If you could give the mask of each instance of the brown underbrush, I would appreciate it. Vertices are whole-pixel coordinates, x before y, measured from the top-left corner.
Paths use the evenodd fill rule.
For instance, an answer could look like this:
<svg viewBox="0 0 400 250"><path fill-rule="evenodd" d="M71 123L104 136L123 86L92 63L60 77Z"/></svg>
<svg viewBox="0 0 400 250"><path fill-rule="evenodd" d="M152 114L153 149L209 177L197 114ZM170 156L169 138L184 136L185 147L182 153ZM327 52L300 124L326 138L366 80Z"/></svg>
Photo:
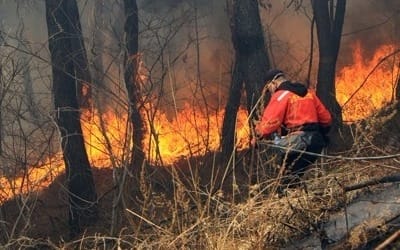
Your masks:
<svg viewBox="0 0 400 250"><path fill-rule="evenodd" d="M96 224L88 228L77 238L68 238L68 207L67 194L64 184L64 177L60 176L47 188L38 193L19 195L1 205L0 227L1 233L0 242L5 249L279 249L289 245L296 245L296 242L312 234L319 236L322 243L324 239L323 224L328 221L331 214L342 209L362 192L373 190L374 186L349 192L343 191L346 186L376 178L397 173L399 164L398 157L386 157L398 153L398 146L386 145L375 145L373 140L376 133L374 129L370 130L352 125L351 133L354 143L351 149L341 152L325 152L316 163L311 166L301 180L301 185L280 192L280 171L274 165L272 156L267 149L249 149L238 153L226 164L220 164L218 154L188 159L183 159L172 166L160 167L148 167L139 183L131 179L129 171L125 168L107 169L93 169L98 194L99 218ZM349 241L361 240L353 233L353 238L349 237Z"/></svg>

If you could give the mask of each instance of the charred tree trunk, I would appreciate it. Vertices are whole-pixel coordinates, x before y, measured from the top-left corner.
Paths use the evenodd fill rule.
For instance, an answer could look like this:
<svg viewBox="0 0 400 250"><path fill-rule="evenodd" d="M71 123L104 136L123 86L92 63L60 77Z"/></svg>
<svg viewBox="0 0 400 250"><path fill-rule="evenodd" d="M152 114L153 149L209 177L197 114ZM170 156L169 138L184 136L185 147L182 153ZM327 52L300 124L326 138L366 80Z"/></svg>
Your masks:
<svg viewBox="0 0 400 250"><path fill-rule="evenodd" d="M231 21L231 26L232 40L235 51L235 64L230 91L227 103L225 109L225 115L223 123L221 142L222 153L224 157L228 157L234 152L235 136L235 126L238 109L240 105L241 93L244 85L247 99L247 107L249 114L260 97L262 88L264 83L265 74L270 66L268 57L265 46L264 35L259 14L259 10L258 1L252 0L233 0L232 4Z"/></svg>
<svg viewBox="0 0 400 250"><path fill-rule="evenodd" d="M78 100L80 107L88 109L91 107L92 83L92 78L89 69L89 65L86 51L83 39L82 30L80 21L80 17L76 0L72 1L62 1L65 6L66 10L65 15L70 21L66 25L67 32L69 32L71 36L71 58L73 61L75 68L76 75L77 81L77 92Z"/></svg>
<svg viewBox="0 0 400 250"><path fill-rule="evenodd" d="M335 81L336 65L341 39L346 4L346 0L337 0L334 7L334 0L311 0L316 25L319 48L319 59L317 93L323 102L331 112L334 119L333 128L332 130L335 134L342 125L342 110L336 99ZM332 142L335 143L335 135Z"/></svg>
<svg viewBox="0 0 400 250"><path fill-rule="evenodd" d="M94 72L94 80L99 88L105 85L104 79L105 73L103 62L103 57L106 40L104 33L106 29L104 21L106 17L104 16L105 10L104 6L105 4L104 0L95 1L94 6L95 10L94 11L94 29L93 33L94 37L94 42L92 50L94 59L93 61L95 71Z"/></svg>
<svg viewBox="0 0 400 250"><path fill-rule="evenodd" d="M398 77L395 90L395 97L398 102L400 102L400 75L398 75ZM399 65L400 67L400 62Z"/></svg>
<svg viewBox="0 0 400 250"><path fill-rule="evenodd" d="M143 140L145 131L144 122L141 113L144 104L141 102L140 89L140 83L138 73L140 58L138 52L138 10L136 0L124 0L126 20L125 24L126 50L125 70L124 75L126 88L128 93L130 117L133 128L133 146L131 160L131 169L135 171L135 174L140 174L144 166L145 156L143 149Z"/></svg>
<svg viewBox="0 0 400 250"><path fill-rule="evenodd" d="M3 112L2 114L3 107L2 109L3 103L4 94L3 83L3 72L2 65L0 65L0 155L4 154L3 153L3 117Z"/></svg>
<svg viewBox="0 0 400 250"><path fill-rule="evenodd" d="M73 10L69 8L70 2L76 0L67 0L63 1L55 0L46 0L46 19L48 28L49 44L49 48L51 56L53 79L53 87L54 103L56 111L55 116L61 137L61 143L66 170L66 175L70 206L69 213L69 222L71 238L80 233L84 227L94 222L97 217L97 197L91 168L86 151L80 121L80 115L77 94L77 82L76 73L78 70L74 60L74 47L71 35L68 31L70 26L75 24L71 24L68 13Z"/></svg>
<svg viewBox="0 0 400 250"><path fill-rule="evenodd" d="M221 139L222 153L224 158L229 158L229 157L233 151L235 142L234 137L235 129L235 125L237 114L240 104L241 95L241 91L243 87L243 77L244 79L243 73L238 68L240 67L239 62L235 62L231 85L228 100L225 109L225 116L224 116Z"/></svg>

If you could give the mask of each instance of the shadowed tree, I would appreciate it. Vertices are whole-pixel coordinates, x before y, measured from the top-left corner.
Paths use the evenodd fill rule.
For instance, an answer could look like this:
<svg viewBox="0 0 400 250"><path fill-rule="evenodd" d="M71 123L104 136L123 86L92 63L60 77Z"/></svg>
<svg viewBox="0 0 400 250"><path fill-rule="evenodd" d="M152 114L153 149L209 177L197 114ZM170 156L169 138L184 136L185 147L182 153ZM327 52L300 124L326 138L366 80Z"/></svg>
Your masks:
<svg viewBox="0 0 400 250"><path fill-rule="evenodd" d="M2 107L4 91L3 88L3 73L2 66L0 63L0 156L3 152L3 120Z"/></svg>
<svg viewBox="0 0 400 250"><path fill-rule="evenodd" d="M81 36L74 27L81 27L75 22L79 22L79 15L75 0L45 0L46 12L46 17L49 40L49 48L51 56L53 83L52 89L55 108L55 118L61 137L61 144L66 170L66 174L70 205L69 216L70 236L74 237L86 226L94 222L97 217L97 197L93 177L84 142L80 120L80 115L77 90L79 83L78 75L80 70L81 64L77 62L75 55L76 50L83 52L85 48L78 48L76 37Z"/></svg>
<svg viewBox="0 0 400 250"><path fill-rule="evenodd" d="M118 227L125 220L122 216L128 206L131 209L137 205L142 202L144 197L141 192L141 176L142 172L145 168L145 157L143 141L145 133L144 121L140 111L144 109L140 91L140 81L138 72L140 60L138 52L138 9L136 0L123 0L123 9L125 13L124 34L125 49L124 56L124 78L128 99L128 107L130 123L132 130L132 148L130 149L129 168L125 168L124 173L119 176L118 189L114 196L112 216L111 234L115 234ZM128 179L123 177L127 170L132 173ZM139 213L140 211L135 211Z"/></svg>
<svg viewBox="0 0 400 250"><path fill-rule="evenodd" d="M93 78L99 88L105 85L105 69L103 64L104 56L104 51L106 40L106 35L105 35L107 28L105 24L106 18L105 0L99 0L94 3L94 19L93 42L93 46L90 50L92 53L93 59L93 63L94 71Z"/></svg>
<svg viewBox="0 0 400 250"><path fill-rule="evenodd" d="M396 100L400 102L400 75L399 76L398 74L397 79L398 77L395 90L395 96Z"/></svg>
<svg viewBox="0 0 400 250"><path fill-rule="evenodd" d="M141 111L143 108L143 103L141 102L140 85L140 81L138 73L140 60L138 52L138 10L136 0L124 0L124 4L126 19L124 28L125 30L125 34L126 56L124 64L125 68L124 77L126 87L129 101L129 112L130 118L133 128L132 138L133 144L131 159L131 169L139 176L143 167L145 159L143 141L145 130L143 119L141 115Z"/></svg>
<svg viewBox="0 0 400 250"><path fill-rule="evenodd" d="M72 1L65 1L66 7L68 11L65 14L70 21L68 22L70 30L71 38L70 36L71 46L71 54L70 56L73 61L75 67L75 71L77 82L77 91L78 101L81 108L90 108L91 104L92 90L92 79L91 74L89 70L89 65L86 50L83 39L82 30L80 20L79 12L76 0Z"/></svg>
<svg viewBox="0 0 400 250"><path fill-rule="evenodd" d="M323 103L325 104L332 114L334 119L333 126L333 133L337 132L342 123L342 115L341 108L336 99L335 77L336 71L336 66L340 45L343 27L346 4L346 0L311 0L316 25L319 53L319 60L317 82L317 93ZM334 145L338 137L334 135L333 140Z"/></svg>
<svg viewBox="0 0 400 250"><path fill-rule="evenodd" d="M228 157L233 153L235 141L235 128L236 120L241 98L241 93L244 87L246 92L247 104L247 108L250 113L259 98L261 94L261 90L264 84L265 73L269 69L270 65L269 60L265 46L264 35L260 19L258 1L254 0L233 0L231 3L230 23L232 40L235 51L235 59L231 84L227 103L225 109L225 114L223 122L221 141L221 149L224 157Z"/></svg>

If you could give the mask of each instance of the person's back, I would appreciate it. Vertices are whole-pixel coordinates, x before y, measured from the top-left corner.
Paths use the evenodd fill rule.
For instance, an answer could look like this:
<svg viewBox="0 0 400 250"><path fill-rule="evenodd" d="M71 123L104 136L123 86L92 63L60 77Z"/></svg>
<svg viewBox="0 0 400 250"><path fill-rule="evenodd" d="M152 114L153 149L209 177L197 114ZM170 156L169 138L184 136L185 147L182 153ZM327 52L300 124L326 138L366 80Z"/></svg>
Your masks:
<svg viewBox="0 0 400 250"><path fill-rule="evenodd" d="M296 137L296 139L289 142L300 143L305 146L299 147L303 152L288 149L282 152L280 164L293 173L301 176L307 167L316 160L318 156L326 145L325 136L329 129L332 119L329 112L316 95L314 91L308 89L300 83L292 83L285 78L282 71L278 70L273 70L268 73L266 86L272 94L270 101L264 111L260 122L256 125L255 130L258 137L267 138L272 134L278 132L281 136L285 136L277 143L281 145L289 145L288 141ZM298 145L291 145L296 147Z"/></svg>
<svg viewBox="0 0 400 250"><path fill-rule="evenodd" d="M285 117L283 121L284 126L288 129L291 130L295 129L306 124L319 124L322 126L329 126L331 119L329 112L327 112L319 100L314 91L308 90L306 96L300 96L292 92L288 97L288 103L286 112Z"/></svg>

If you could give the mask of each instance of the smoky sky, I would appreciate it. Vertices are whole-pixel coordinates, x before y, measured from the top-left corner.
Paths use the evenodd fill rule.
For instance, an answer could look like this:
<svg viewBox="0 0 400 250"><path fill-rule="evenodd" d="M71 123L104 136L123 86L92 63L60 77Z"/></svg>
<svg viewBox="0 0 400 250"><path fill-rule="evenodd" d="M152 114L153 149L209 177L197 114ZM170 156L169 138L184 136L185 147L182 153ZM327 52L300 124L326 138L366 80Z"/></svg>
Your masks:
<svg viewBox="0 0 400 250"><path fill-rule="evenodd" d="M179 14L183 9L195 10L200 18L201 44L201 67L205 82L216 82L223 74L225 86L230 85L229 72L235 54L232 48L228 14L225 0L138 0L139 17L150 16L159 17L165 15ZM400 34L400 0L348 0L347 4L341 48L338 65L347 64L352 50L352 46L357 40L371 54L380 45L390 42L398 42ZM296 71L303 69L309 55L310 37L310 20L306 15L312 16L309 8L305 13L284 6L287 1L277 0L271 0L271 9L259 8L266 33L267 45L272 47L269 51L275 65ZM24 22L24 39L29 42L31 46L37 45L44 54L47 46L43 46L47 38L44 5L43 1L16 1L0 1L0 10L2 25L9 31L18 27L22 27L18 22ZM85 39L89 43L93 40L91 31L88 27L90 20L86 20L92 15L92 7L95 0L88 1L79 0L82 23ZM183 47L188 39L193 39L193 25L179 33L168 45L172 48L178 48ZM189 70L185 70L189 60L195 60L195 50L182 55L181 64L176 74L194 77L195 73ZM112 20L116 26L122 26L118 29L114 28L109 32L122 31L123 19L123 11L119 16L107 10L105 14L117 16L119 21ZM103 1L108 5L116 5L122 1ZM16 16L17 2L20 8L20 16ZM118 44L118 40L114 40L111 45ZM24 5L25 2L30 2L30 5ZM147 43L142 40L142 45ZM145 59L149 54L144 54ZM309 1L303 1L306 5ZM89 46L88 53L91 51Z"/></svg>
<svg viewBox="0 0 400 250"><path fill-rule="evenodd" d="M180 7L182 5L186 4L194 6L199 6L197 7L202 8L206 6L211 2L214 0L143 0L138 3L143 11L153 12L154 13L158 13L166 11L170 11L172 9Z"/></svg>
<svg viewBox="0 0 400 250"><path fill-rule="evenodd" d="M342 41L342 53L346 55L351 53L354 43L358 42L361 44L364 54L367 58L373 55L374 51L380 46L386 44L399 44L400 38L400 1L396 0L353 0L348 2L345 19Z"/></svg>

